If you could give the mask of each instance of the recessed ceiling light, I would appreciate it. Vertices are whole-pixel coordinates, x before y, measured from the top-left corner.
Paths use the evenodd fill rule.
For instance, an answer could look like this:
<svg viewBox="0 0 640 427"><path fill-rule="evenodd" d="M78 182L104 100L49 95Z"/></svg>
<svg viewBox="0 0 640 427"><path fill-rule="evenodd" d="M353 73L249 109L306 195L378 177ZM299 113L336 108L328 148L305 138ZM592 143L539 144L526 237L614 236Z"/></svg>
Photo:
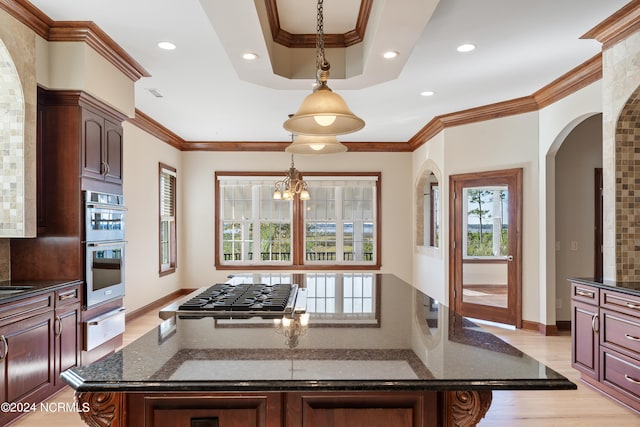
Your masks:
<svg viewBox="0 0 640 427"><path fill-rule="evenodd" d="M170 42L164 41L162 41L158 43L158 47L165 50L172 50L176 49L176 45Z"/></svg>
<svg viewBox="0 0 640 427"><path fill-rule="evenodd" d="M426 97L432 96L436 93L432 91L424 91L420 93L420 95Z"/></svg>
<svg viewBox="0 0 640 427"><path fill-rule="evenodd" d="M457 47L457 51L460 52L468 52L472 51L476 49L476 45L474 44L466 43L468 44L462 44Z"/></svg>
<svg viewBox="0 0 640 427"><path fill-rule="evenodd" d="M255 53L249 52L242 54L242 58L246 60L250 61L254 60L258 58L258 55Z"/></svg>
<svg viewBox="0 0 640 427"><path fill-rule="evenodd" d="M386 59L391 59L395 58L400 54L396 51L388 51L384 53L383 56Z"/></svg>

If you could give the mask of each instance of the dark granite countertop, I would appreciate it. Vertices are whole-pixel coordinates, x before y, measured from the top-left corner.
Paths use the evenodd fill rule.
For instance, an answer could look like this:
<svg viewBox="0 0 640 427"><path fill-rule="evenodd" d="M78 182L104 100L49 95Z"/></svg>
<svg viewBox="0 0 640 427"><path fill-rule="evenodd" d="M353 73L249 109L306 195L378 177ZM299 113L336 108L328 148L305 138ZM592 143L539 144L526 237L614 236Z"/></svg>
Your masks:
<svg viewBox="0 0 640 427"><path fill-rule="evenodd" d="M59 280L15 281L7 280L5 281L0 281L0 304L14 301L26 297L52 291L69 285L83 282L80 280Z"/></svg>
<svg viewBox="0 0 640 427"><path fill-rule="evenodd" d="M63 372L62 377L77 391L293 391L298 390L333 391L347 390L386 391L415 390L575 389L576 385L563 376L455 313L394 275L363 273L309 273L300 275L264 274L237 276L233 280L258 281L262 283L291 281L308 289L308 322L298 315L287 329L272 319L171 318L114 354L96 363Z"/></svg>
<svg viewBox="0 0 640 427"><path fill-rule="evenodd" d="M609 289L626 293L632 295L640 296L640 282L618 282L610 280L599 279L593 278L569 278L568 281L574 283L579 283L605 289Z"/></svg>

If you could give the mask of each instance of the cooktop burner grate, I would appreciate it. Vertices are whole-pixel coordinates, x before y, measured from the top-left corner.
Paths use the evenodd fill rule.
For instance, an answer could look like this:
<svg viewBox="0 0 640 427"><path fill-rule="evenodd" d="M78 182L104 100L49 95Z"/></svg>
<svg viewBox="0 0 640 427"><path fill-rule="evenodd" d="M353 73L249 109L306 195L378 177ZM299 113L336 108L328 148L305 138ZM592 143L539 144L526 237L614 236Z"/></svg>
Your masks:
<svg viewBox="0 0 640 427"><path fill-rule="evenodd" d="M285 284L233 284L221 283L212 286L179 306L179 310L206 312L274 312L285 313L291 311L297 285Z"/></svg>

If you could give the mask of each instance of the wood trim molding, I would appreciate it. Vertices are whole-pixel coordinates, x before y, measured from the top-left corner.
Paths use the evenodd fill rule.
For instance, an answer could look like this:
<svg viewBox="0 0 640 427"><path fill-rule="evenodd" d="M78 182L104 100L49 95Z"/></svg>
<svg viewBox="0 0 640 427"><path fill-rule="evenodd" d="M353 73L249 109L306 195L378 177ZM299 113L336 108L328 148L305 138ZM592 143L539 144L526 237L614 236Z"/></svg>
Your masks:
<svg viewBox="0 0 640 427"><path fill-rule="evenodd" d="M155 137L163 142L168 144L181 151L185 142L184 140L141 111L136 108L134 117L128 119L128 122Z"/></svg>
<svg viewBox="0 0 640 427"><path fill-rule="evenodd" d="M163 297L152 302L144 306L130 312L126 314L125 319L126 322L129 322L144 315L161 308L168 304L171 301L182 296L187 295L198 289L194 288L186 289L188 288L183 288L174 291L168 294Z"/></svg>
<svg viewBox="0 0 640 427"><path fill-rule="evenodd" d="M98 53L134 82L143 77L147 77L151 75L121 47L93 22L73 21L54 21L28 1L24 0L0 0L0 7L41 37L50 42L59 41L84 42Z"/></svg>
<svg viewBox="0 0 640 427"><path fill-rule="evenodd" d="M435 117L424 127L410 139L408 143L413 150L418 148L445 128L489 120L538 110L538 106L533 96L527 96L510 100L473 108Z"/></svg>
<svg viewBox="0 0 640 427"><path fill-rule="evenodd" d="M525 330L536 332L543 335L548 336L558 336L558 325L544 325L544 324L532 321L522 320L522 329Z"/></svg>
<svg viewBox="0 0 640 427"><path fill-rule="evenodd" d="M32 30L41 37L47 39L51 25L52 25L54 21L28 1L24 0L0 0L0 9L4 10L20 22Z"/></svg>
<svg viewBox="0 0 640 427"><path fill-rule="evenodd" d="M535 92L533 96L538 105L539 110L587 86L592 83L602 79L602 54L599 53L587 61L563 75L546 86Z"/></svg>
<svg viewBox="0 0 640 427"><path fill-rule="evenodd" d="M277 4L277 0L265 0L268 20L273 41L286 47L291 48L316 48L316 34L293 34L281 28ZM344 48L354 45L363 41L372 6L373 0L361 0L360 6L355 28L342 34L324 34L324 42L326 48Z"/></svg>
<svg viewBox="0 0 640 427"><path fill-rule="evenodd" d="M640 30L640 2L636 1L632 1L582 36L581 39L595 39L603 44L603 49L608 49L620 41L625 39L635 32Z"/></svg>
<svg viewBox="0 0 640 427"><path fill-rule="evenodd" d="M48 105L71 106L75 106L88 107L98 111L103 114L108 116L117 121L122 122L128 119L126 115L112 107L106 104L102 101L88 93L80 90L48 90L40 87L39 96L45 97Z"/></svg>
<svg viewBox="0 0 640 427"><path fill-rule="evenodd" d="M74 21L55 21L50 28L49 35L47 40L52 42L57 41L84 42L107 60L129 78L135 82L142 77L150 77L150 74L99 27L94 22Z"/></svg>

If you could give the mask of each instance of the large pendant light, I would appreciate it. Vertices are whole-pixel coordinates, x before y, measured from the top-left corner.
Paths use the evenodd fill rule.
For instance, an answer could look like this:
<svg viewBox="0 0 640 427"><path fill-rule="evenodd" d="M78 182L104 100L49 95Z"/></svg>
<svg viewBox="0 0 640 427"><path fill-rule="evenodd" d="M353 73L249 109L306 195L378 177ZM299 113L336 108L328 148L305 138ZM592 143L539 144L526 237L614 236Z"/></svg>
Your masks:
<svg viewBox="0 0 640 427"><path fill-rule="evenodd" d="M313 93L307 96L296 113L283 124L285 129L297 135L340 135L358 131L365 126L365 121L354 115L342 97L334 92L328 87L327 82L329 75L330 63L325 59L324 46L323 13L323 0L318 0L317 5L316 63L316 83Z"/></svg>

